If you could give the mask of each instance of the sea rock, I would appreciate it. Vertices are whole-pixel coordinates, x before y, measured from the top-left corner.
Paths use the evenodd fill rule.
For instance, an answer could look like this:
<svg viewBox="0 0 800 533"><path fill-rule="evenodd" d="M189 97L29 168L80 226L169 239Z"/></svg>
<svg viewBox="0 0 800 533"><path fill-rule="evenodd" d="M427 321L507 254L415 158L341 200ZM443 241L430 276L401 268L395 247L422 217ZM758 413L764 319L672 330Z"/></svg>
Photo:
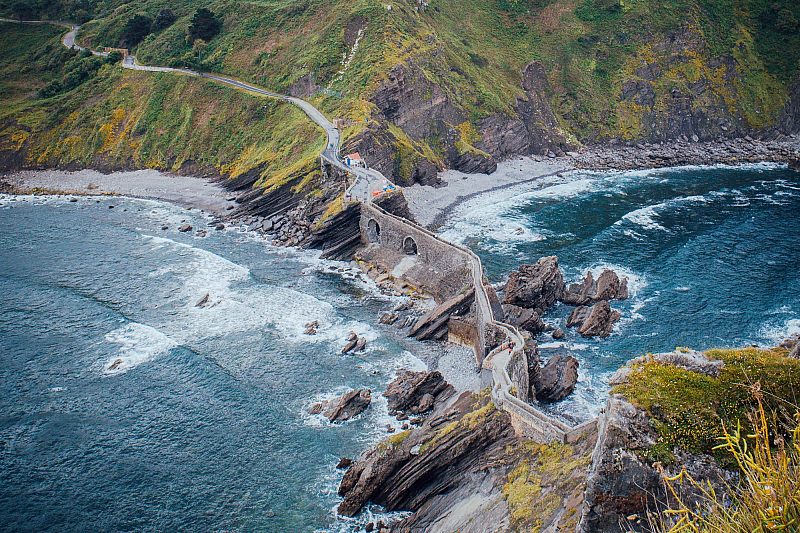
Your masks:
<svg viewBox="0 0 800 533"><path fill-rule="evenodd" d="M362 352L364 351L366 347L367 341L365 337L361 337L356 341L355 350L357 352Z"/></svg>
<svg viewBox="0 0 800 533"><path fill-rule="evenodd" d="M357 340L358 336L356 332L352 331L350 331L346 339L349 342Z"/></svg>
<svg viewBox="0 0 800 533"><path fill-rule="evenodd" d="M607 301L602 300L590 307L584 306L577 307L569 317L567 323L567 327L577 327L578 333L586 337L591 337L595 336L604 337L608 337L611 333L614 324L619 320L621 316L619 312L611 308Z"/></svg>
<svg viewBox="0 0 800 533"><path fill-rule="evenodd" d="M379 322L380 324L389 325L394 324L399 319L399 315L396 313L385 313L380 317Z"/></svg>
<svg viewBox="0 0 800 533"><path fill-rule="evenodd" d="M353 460L349 458L345 457L341 457L339 461L336 466L337 469L344 469L348 468L353 464Z"/></svg>
<svg viewBox="0 0 800 533"><path fill-rule="evenodd" d="M123 359L119 358L118 358L109 366L107 370L112 371L116 370L124 363Z"/></svg>
<svg viewBox="0 0 800 533"><path fill-rule="evenodd" d="M446 339L448 332L448 323L452 315L462 315L467 312L474 299L474 290L470 290L462 294L459 294L441 304L418 320L416 322L407 335L418 340L442 340Z"/></svg>
<svg viewBox="0 0 800 533"><path fill-rule="evenodd" d="M536 391L536 397L539 401L550 402L559 401L572 393L577 382L579 362L575 357L567 354L557 354L549 359L547 363L541 368L538 374L538 380L533 384Z"/></svg>
<svg viewBox="0 0 800 533"><path fill-rule="evenodd" d="M316 335L319 326L319 322L315 320L306 324L304 334L307 335Z"/></svg>
<svg viewBox="0 0 800 533"><path fill-rule="evenodd" d="M388 408L390 412L404 412L414 414L419 414L429 409L437 398L452 394L454 390L452 386L447 383L439 371L425 372L404 371L399 374L397 378L390 383L383 395L388 401Z"/></svg>
<svg viewBox="0 0 800 533"><path fill-rule="evenodd" d="M620 278L618 274L612 270L606 268L595 281L591 271L587 272L581 283L573 284L569 285L561 296L560 300L566 304L580 306L604 300L623 300L629 298L628 283L627 277Z"/></svg>
<svg viewBox="0 0 800 533"><path fill-rule="evenodd" d="M327 402L316 402L310 406L308 409L309 414L316 415L320 414L323 410L324 409Z"/></svg>
<svg viewBox="0 0 800 533"><path fill-rule="evenodd" d="M419 531L431 530L432 522L450 513L454 506L475 494L478 486L485 485L501 487L507 480L506 468L486 465L486 457L503 456L507 446L515 440L514 431L505 412L488 408L471 424L457 424L449 432L439 434L439 430L475 410L475 400L473 394L465 393L449 408L442 408L423 427L413 429L401 440L392 444L382 444L364 453L345 474L338 491L343 500L338 508L338 513L345 516L354 516L370 501L382 506L389 511L425 508L424 512L413 518L415 525L403 524L400 530ZM457 526L448 530L462 530Z"/></svg>
<svg viewBox="0 0 800 533"><path fill-rule="evenodd" d="M552 338L556 340L560 340L564 338L565 338L565 334L564 330L560 328L556 328L552 333Z"/></svg>
<svg viewBox="0 0 800 533"><path fill-rule="evenodd" d="M329 403L323 415L332 422L341 422L346 421L363 412L371 404L371 391L367 389L360 389L356 390L352 390L346 393L339 398Z"/></svg>
<svg viewBox="0 0 800 533"><path fill-rule="evenodd" d="M210 300L210 293L206 293L195 305L195 307L202 308L206 307L209 304Z"/></svg>
<svg viewBox="0 0 800 533"><path fill-rule="evenodd" d="M510 274L505 290L504 303L534 310L540 316L561 297L564 290L564 283L563 276L559 267L557 256L542 257L536 264L519 266L519 270Z"/></svg>
<svg viewBox="0 0 800 533"><path fill-rule="evenodd" d="M184 233L192 231L192 226L188 224L182 224L182 225L178 227L178 231Z"/></svg>
<svg viewBox="0 0 800 533"><path fill-rule="evenodd" d="M612 270L606 269L599 276L595 285L593 299L594 301L605 300L623 300L628 298L627 277L620 278L617 273Z"/></svg>
<svg viewBox="0 0 800 533"><path fill-rule="evenodd" d="M341 353L343 354L347 354L351 352L355 349L356 349L358 342L358 338L356 338L356 339L348 341L342 349Z"/></svg>
<svg viewBox="0 0 800 533"><path fill-rule="evenodd" d="M532 309L528 309L514 305L508 304L504 304L502 308L504 313L506 322L535 334L545 330L546 326L537 312Z"/></svg>

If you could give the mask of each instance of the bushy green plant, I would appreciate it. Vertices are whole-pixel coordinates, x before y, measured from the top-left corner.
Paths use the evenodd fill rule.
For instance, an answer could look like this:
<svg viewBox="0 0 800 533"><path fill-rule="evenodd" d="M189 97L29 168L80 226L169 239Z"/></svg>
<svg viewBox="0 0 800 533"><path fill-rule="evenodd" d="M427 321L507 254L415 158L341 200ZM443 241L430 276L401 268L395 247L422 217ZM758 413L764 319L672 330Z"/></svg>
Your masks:
<svg viewBox="0 0 800 533"><path fill-rule="evenodd" d="M760 393L756 393L757 408L749 417L750 431L745 431L740 423L733 427L726 426L716 448L727 455L736 466L741 476L740 483L727 491L732 497L725 497L710 485L698 482L684 470L676 476L664 476L665 484L675 503L672 508L650 517L651 530L656 533L751 533L794 532L800 530L800 425L796 426L787 440L782 429L770 423ZM680 485L685 483L692 486L701 496L698 504L690 504L681 497Z"/></svg>

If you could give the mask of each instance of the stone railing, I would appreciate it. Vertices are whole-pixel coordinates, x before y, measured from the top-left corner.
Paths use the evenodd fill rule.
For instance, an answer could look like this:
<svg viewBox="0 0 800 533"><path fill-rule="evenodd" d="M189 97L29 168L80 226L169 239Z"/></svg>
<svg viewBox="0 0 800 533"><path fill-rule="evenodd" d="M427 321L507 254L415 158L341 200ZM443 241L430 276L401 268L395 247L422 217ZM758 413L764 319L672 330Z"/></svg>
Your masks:
<svg viewBox="0 0 800 533"><path fill-rule="evenodd" d="M514 395L512 391L513 384L508 372L508 365L512 355L521 357L527 366L527 356L524 350L525 340L514 326L495 320L485 285L482 263L480 259L473 251L445 240L429 230L403 218L392 214L371 202L366 202L364 208L368 215L382 219L389 218L407 227L407 232L419 236L423 235L438 247L443 245L464 259L470 266L472 280L475 290L475 313L477 336L474 343L474 350L477 363L481 365L486 357L486 336L487 328L493 328L501 332L513 345L513 349L497 350L491 354L492 384L492 398L497 407L508 412L517 432L540 442L553 442L572 443L578 441L585 435L596 430L596 419L572 427L545 413Z"/></svg>

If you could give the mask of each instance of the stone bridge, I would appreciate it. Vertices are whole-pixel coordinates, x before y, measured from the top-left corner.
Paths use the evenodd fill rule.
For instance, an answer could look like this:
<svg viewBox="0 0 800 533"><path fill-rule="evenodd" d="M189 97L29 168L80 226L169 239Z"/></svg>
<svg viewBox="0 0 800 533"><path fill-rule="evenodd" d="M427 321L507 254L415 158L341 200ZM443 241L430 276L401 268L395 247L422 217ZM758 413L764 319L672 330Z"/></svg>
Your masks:
<svg viewBox="0 0 800 533"><path fill-rule="evenodd" d="M596 418L573 427L543 412L527 402L527 393L520 399L515 391L528 391L527 373L528 363L524 338L514 326L496 321L481 261L475 253L468 249L446 241L434 233L410 221L390 213L369 200L361 204L360 231L363 244L367 247L379 248L397 265L392 273L414 282L420 283L441 302L467 291L474 291L473 311L475 324L471 341L476 363L488 373L492 397L495 405L509 413L516 432L540 442L554 442L573 443L596 430ZM513 358L526 372L512 372L514 379L508 373ZM499 343L513 348L496 348L487 355L487 347Z"/></svg>

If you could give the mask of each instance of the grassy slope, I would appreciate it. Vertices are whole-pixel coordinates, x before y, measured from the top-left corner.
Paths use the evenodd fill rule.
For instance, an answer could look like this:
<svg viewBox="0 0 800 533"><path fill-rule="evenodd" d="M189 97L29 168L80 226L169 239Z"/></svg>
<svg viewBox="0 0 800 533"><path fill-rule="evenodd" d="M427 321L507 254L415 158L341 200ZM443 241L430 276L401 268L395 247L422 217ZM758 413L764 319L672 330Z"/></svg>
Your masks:
<svg viewBox="0 0 800 533"><path fill-rule="evenodd" d="M800 21L800 3L785 0L431 0L427 9L418 13L414 0L393 1L391 12L378 0L175 0L144 0L134 3L106 0L90 2L96 19L81 30L85 43L116 46L123 23L138 12L154 17L162 7L171 7L180 18L171 28L147 38L136 50L142 61L172 65L192 64L208 70L223 71L283 92L304 76L313 76L318 85L330 89L311 98L332 117L348 117L356 123L344 131L345 140L358 134L377 114L369 99L394 65L411 62L474 122L490 113L513 113L515 99L522 94L520 72L531 59L544 63L553 91L552 101L563 130L576 139L587 141L614 137L635 138L643 134L642 107L619 99L623 82L638 79L637 69L646 63L656 65L660 73L653 83L657 109L665 109L672 92L705 79L710 86L697 105L723 103L755 129L772 123L785 102L789 82L796 76L800 54L800 31L779 31L773 7L784 8ZM223 123L250 139L233 140L206 130L210 145L189 131L186 144L170 143L177 160L208 158L221 170L248 151L267 158L262 148L277 141L265 139L262 124L254 134L246 112L231 110ZM193 47L184 38L192 12L203 5L224 16L224 32L209 43ZM401 129L393 129L401 153L438 161L442 151L437 139L412 142ZM701 43L699 50L684 54L657 44L670 42L667 35L684 27ZM134 155L135 164L172 160L167 153L157 158L158 142L151 141L145 155ZM240 99L227 93L189 92L202 106L215 105L204 98ZM67 98L73 107L98 96L80 90ZM364 28L358 48L354 53L344 36ZM734 72L730 72L713 60L725 54L734 58ZM303 156L309 151L300 132L290 135L299 146L293 149ZM470 136L463 136L458 151L471 151ZM93 146L83 145L81 160L91 160ZM181 88L176 88L168 100L184 98ZM166 131L180 131L180 123L169 123ZM467 133L475 130L468 125L452 125ZM139 79L137 85L168 83ZM249 154L241 162L256 162ZM344 58L351 57L342 75ZM58 16L56 7L48 14ZM201 153L209 146L212 154Z"/></svg>
<svg viewBox="0 0 800 533"><path fill-rule="evenodd" d="M669 462L675 446L694 452L711 453L723 431L723 425L731 431L740 421L747 429L749 416L757 405L753 393L760 395L767 412L774 413L788 430L794 427L793 416L800 404L800 361L788 358L786 349L768 350L750 348L737 350L709 350L707 357L724 361L725 366L717 379L668 365L648 361L637 367L629 379L629 383L615 387L612 392L622 394L635 405L647 411L659 436L656 446L650 451L651 459ZM717 452L718 456L723 457L725 453Z"/></svg>
<svg viewBox="0 0 800 533"><path fill-rule="evenodd" d="M2 91L15 91L13 108L4 108L0 135L5 149L26 145L29 163L48 166L55 165L121 167L145 167L176 171L189 164L235 176L255 168L260 169L263 186L276 186L298 176L313 177L316 173L318 155L324 145L324 135L301 111L290 105L246 94L208 82L175 75L125 71L119 66L105 65L93 78L71 91L46 99L32 98L29 91L62 74L57 66L49 70L37 65L19 76L28 86L23 91L15 78L3 79ZM13 71L23 62L15 51L18 42L32 53L60 51L58 28L2 24L0 28L0 70ZM41 46L27 46L39 41Z"/></svg>

